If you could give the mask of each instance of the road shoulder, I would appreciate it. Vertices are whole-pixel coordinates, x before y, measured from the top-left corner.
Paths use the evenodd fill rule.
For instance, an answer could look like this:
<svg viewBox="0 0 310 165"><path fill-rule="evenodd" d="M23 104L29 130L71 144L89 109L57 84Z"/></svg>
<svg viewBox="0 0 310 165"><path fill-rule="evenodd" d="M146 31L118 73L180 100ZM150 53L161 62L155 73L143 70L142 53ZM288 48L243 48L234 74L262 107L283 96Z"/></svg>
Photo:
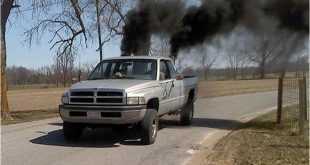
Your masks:
<svg viewBox="0 0 310 165"><path fill-rule="evenodd" d="M45 119L33 121L26 122L14 124L6 125L1 125L1 135L3 135L10 132L16 132L14 131L24 130L28 128L36 127L44 125L46 125L46 123L56 123L61 122L61 119L58 117L54 117L46 119Z"/></svg>
<svg viewBox="0 0 310 165"><path fill-rule="evenodd" d="M236 125L234 129L228 130L224 130L216 129L213 131L207 134L204 138L200 143L200 145L199 150L197 150L191 153L193 154L191 158L186 160L183 164L186 165L204 165L208 162L206 162L206 157L212 153L216 144L222 139L230 134L235 130L243 124L240 125ZM239 119L240 122L244 124L252 120L257 117L268 113L276 109L276 107L271 107L262 110L258 112L253 113L242 116Z"/></svg>

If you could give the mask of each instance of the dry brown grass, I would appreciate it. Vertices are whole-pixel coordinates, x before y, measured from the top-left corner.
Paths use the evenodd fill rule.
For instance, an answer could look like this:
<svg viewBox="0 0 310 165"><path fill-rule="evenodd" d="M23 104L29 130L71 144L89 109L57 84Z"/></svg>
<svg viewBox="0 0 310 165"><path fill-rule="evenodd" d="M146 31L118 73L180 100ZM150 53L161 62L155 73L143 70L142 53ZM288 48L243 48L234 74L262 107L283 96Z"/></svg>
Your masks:
<svg viewBox="0 0 310 165"><path fill-rule="evenodd" d="M54 84L28 84L24 85L9 85L9 90L16 90L31 89L43 89L52 88L56 88L58 87Z"/></svg>
<svg viewBox="0 0 310 165"><path fill-rule="evenodd" d="M199 82L198 89L198 96L201 97L214 97L221 96L234 95L248 93L262 92L275 90L277 89L278 81L277 79L265 79L263 80L238 80L218 81L203 81Z"/></svg>
<svg viewBox="0 0 310 165"><path fill-rule="evenodd" d="M61 96L65 89L63 88L49 88L47 89L30 89L16 90L12 90L8 92L8 96L9 104L11 111L22 111L37 110L41 110L56 109L60 102L60 100Z"/></svg>

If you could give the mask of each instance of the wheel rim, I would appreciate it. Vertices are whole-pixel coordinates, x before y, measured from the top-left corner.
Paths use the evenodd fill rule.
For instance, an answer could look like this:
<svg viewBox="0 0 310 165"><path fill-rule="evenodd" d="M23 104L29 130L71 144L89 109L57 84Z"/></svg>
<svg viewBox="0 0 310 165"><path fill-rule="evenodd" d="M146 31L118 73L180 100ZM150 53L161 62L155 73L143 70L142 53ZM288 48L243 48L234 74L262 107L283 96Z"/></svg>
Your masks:
<svg viewBox="0 0 310 165"><path fill-rule="evenodd" d="M152 125L152 138L155 138L157 131L157 123L158 123L156 119L154 119Z"/></svg>

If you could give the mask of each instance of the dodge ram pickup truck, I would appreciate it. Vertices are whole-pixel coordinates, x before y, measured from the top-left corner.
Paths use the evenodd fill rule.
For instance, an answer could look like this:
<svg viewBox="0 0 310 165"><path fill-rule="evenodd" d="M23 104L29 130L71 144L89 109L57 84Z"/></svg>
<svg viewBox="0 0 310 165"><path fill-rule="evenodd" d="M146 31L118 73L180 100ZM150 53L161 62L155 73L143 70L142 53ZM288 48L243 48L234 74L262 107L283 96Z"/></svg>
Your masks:
<svg viewBox="0 0 310 165"><path fill-rule="evenodd" d="M190 125L192 121L194 112L194 102L196 98L197 90L197 77L185 77L177 72L170 58L143 56L129 56L127 57L121 57L106 59L99 63L91 73L86 81L82 81L72 85L63 95L61 99L61 105L59 105L59 112L63 122L63 132L66 140L76 140L81 136L83 129L87 127L94 128L102 126L115 127L120 128L120 126L128 127L133 125L138 131L142 144L153 144L156 138L158 129L159 117L168 114L179 114L180 118L180 123L184 125Z"/></svg>

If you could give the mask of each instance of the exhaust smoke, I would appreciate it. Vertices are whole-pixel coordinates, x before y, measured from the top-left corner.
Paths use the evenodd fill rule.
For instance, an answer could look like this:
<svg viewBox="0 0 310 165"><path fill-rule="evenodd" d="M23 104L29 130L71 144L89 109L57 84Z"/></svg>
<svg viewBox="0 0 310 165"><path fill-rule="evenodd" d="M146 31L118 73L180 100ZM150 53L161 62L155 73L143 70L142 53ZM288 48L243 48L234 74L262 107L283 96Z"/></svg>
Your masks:
<svg viewBox="0 0 310 165"><path fill-rule="evenodd" d="M127 19L123 28L124 35L122 40L121 47L122 56L137 55L147 55L150 48L151 35L161 32L168 34L172 34L178 29L185 10L185 4L180 0L140 0L137 7L131 10L127 14Z"/></svg>
<svg viewBox="0 0 310 165"><path fill-rule="evenodd" d="M279 30L283 29L293 33L299 33L306 37L309 33L309 0L217 0L202 0L200 6L185 7L184 1L180 0L140 0L135 8L131 10L127 13L127 19L123 28L124 33L121 46L122 55L148 55L151 43L151 36L159 33L159 32L167 34L170 38L170 56L176 59L180 50L185 49L210 41L217 35L225 34L231 32L235 27L240 25L246 27L248 30L253 31L268 29L270 25L263 20L271 20L276 23Z"/></svg>
<svg viewBox="0 0 310 165"><path fill-rule="evenodd" d="M205 0L200 7L192 7L188 9L182 21L182 28L177 33L173 34L170 41L171 47L171 56L176 58L178 53L179 49L185 48L199 44L203 43L206 40L219 33L229 32L238 23L241 18L243 14L243 0L232 0L228 1L220 0Z"/></svg>
<svg viewBox="0 0 310 165"><path fill-rule="evenodd" d="M267 15L270 15L276 18L279 22L279 28L284 28L292 31L293 32L309 33L309 0L270 0L267 4L264 10Z"/></svg>

